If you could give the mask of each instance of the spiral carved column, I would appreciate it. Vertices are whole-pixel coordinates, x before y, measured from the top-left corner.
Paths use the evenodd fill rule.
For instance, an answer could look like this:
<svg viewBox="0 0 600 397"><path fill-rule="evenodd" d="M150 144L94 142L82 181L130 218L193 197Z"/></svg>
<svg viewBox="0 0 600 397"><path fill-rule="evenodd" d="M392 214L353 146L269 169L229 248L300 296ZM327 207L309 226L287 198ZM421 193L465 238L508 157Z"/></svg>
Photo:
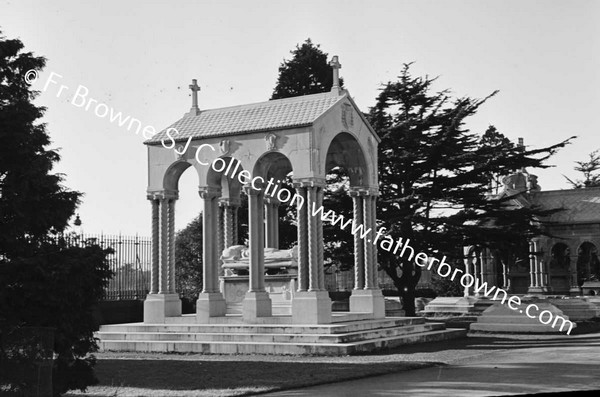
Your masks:
<svg viewBox="0 0 600 397"><path fill-rule="evenodd" d="M309 270L308 235L308 219L307 190L305 186L297 184L295 188L298 196L303 199L296 203L297 207L297 233L298 255L298 291L307 291L309 286L308 280Z"/></svg>
<svg viewBox="0 0 600 397"><path fill-rule="evenodd" d="M168 292L172 294L176 293L175 278L175 200L175 198L168 199L168 241L167 245L168 251Z"/></svg>
<svg viewBox="0 0 600 397"><path fill-rule="evenodd" d="M370 289L374 288L373 283L373 246L372 242L375 237L372 229L367 236L367 239L363 241L365 249L364 250L364 275L365 285L364 289ZM372 206L371 201L372 197L366 194L363 198L363 226L365 231L371 227L372 223Z"/></svg>
<svg viewBox="0 0 600 397"><path fill-rule="evenodd" d="M319 276L318 278L319 266L318 261L319 249L317 245L318 237L317 224L316 217L309 215L307 215L308 220L307 224L308 228L308 256L309 284L308 291L319 291ZM309 213L314 203L317 203L317 188L314 186L307 186L307 210Z"/></svg>
<svg viewBox="0 0 600 397"><path fill-rule="evenodd" d="M159 236L159 213L160 201L154 197L151 197L152 213L152 246L151 279L150 294L157 294L159 289L159 276L160 260L159 253L160 255Z"/></svg>

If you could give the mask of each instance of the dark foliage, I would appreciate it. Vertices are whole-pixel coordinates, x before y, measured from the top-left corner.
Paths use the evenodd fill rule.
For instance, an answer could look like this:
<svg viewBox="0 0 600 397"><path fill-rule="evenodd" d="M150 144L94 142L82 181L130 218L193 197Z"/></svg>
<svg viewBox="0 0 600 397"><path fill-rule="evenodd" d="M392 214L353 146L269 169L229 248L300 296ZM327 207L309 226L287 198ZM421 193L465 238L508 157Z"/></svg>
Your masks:
<svg viewBox="0 0 600 397"><path fill-rule="evenodd" d="M567 144L568 140L543 149L526 150L513 144L493 128L483 137L465 128L465 120L489 99L451 98L448 91L431 92L435 79L410 76L410 65L405 65L398 81L385 83L369 116L370 122L381 138L379 149L379 176L381 197L378 203L378 222L395 239L410 239L410 244L415 250L438 256L445 255L455 258L462 256L462 246L473 245L502 249L506 252L521 245L523 240L543 232L540 218L553 211L543 211L533 206L520 207L512 204L517 195L492 197L490 185L492 177L500 177L528 167L546 168L544 162L560 148ZM407 315L414 315L414 291L422 270L411 261L380 249L379 264L390 276L401 294Z"/></svg>
<svg viewBox="0 0 600 397"><path fill-rule="evenodd" d="M176 289L183 300L195 303L196 300L203 287L202 270L202 243L203 239L202 222L202 215L199 216L193 220L183 229L177 233L175 243L176 267Z"/></svg>
<svg viewBox="0 0 600 397"><path fill-rule="evenodd" d="M330 91L333 84L333 77L331 69L328 62L328 54L323 52L318 44L314 45L309 37L302 45L297 45L295 50L291 51L293 57L289 60L284 60L279 69L279 74L277 83L272 95L271 99L278 99L326 92ZM340 78L340 87L343 87L343 80Z"/></svg>
<svg viewBox="0 0 600 397"><path fill-rule="evenodd" d="M97 382L93 372L94 357L88 354L97 350L97 345L92 333L98 327L94 320L91 308L101 299L112 273L106 258L108 251L96 246L67 248L63 245L43 244L35 256L15 259L0 265L0 327L2 336L17 332L22 327L49 327L54 329L54 352L56 356L53 369L53 380L54 394L58 395L72 389L83 389ZM8 379L18 384L18 380Z"/></svg>
<svg viewBox="0 0 600 397"><path fill-rule="evenodd" d="M48 241L47 234L64 230L73 214L82 194L62 187L63 175L51 173L53 164L60 160L57 151L45 148L51 143L44 124L37 122L46 110L31 103L39 92L31 91L24 78L29 70L41 71L45 64L45 59L24 51L20 40L9 40L0 35L0 151L0 324L2 335L13 335L31 327L49 327L54 329L54 353L53 382L55 395L74 388L82 389L95 382L92 367L95 359L88 353L95 351L96 345L92 333L96 328L91 315L93 307L101 297L110 274L106 260L107 252L96 246L81 248L67 248L65 244Z"/></svg>
<svg viewBox="0 0 600 397"><path fill-rule="evenodd" d="M584 179L579 179L574 181L565 176L567 180L572 186L573 188L577 188L600 187L600 149L589 153L589 161L576 161L577 166L573 169L583 174Z"/></svg>

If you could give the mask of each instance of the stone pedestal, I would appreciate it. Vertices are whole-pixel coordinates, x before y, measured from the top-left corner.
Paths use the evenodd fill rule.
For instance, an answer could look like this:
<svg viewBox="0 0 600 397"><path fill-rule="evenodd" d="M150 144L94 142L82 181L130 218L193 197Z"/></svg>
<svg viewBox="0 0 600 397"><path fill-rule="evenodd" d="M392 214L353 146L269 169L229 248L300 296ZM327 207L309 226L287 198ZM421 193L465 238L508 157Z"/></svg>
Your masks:
<svg viewBox="0 0 600 397"><path fill-rule="evenodd" d="M244 322L251 323L257 320L257 318L264 317L272 317L272 304L269 295L266 291L250 292L249 290L245 295L242 305L242 313Z"/></svg>
<svg viewBox="0 0 600 397"><path fill-rule="evenodd" d="M369 289L367 290L353 290L350 299L350 312L373 313L373 319L385 318L385 301L380 289Z"/></svg>
<svg viewBox="0 0 600 397"><path fill-rule="evenodd" d="M291 307L292 297L296 289L296 282L297 276L292 274L283 274L279 275L265 275L265 289L268 293L272 303L272 315L291 315ZM220 278L224 298L227 304L227 314L242 314L242 303L248 291L249 281L249 276L224 276Z"/></svg>
<svg viewBox="0 0 600 397"><path fill-rule="evenodd" d="M182 313L182 304L178 294L148 294L146 299L144 302L144 323L165 323L165 317L169 317L180 316Z"/></svg>
<svg viewBox="0 0 600 397"><path fill-rule="evenodd" d="M320 291L299 291L295 293L292 302L292 322L295 324L327 324L331 323L331 300L327 291L324 290Z"/></svg>
<svg viewBox="0 0 600 397"><path fill-rule="evenodd" d="M221 293L219 292L204 292L199 294L197 302L197 313L196 311L197 322L201 324L207 324L210 317L218 317L225 316L226 312L226 303Z"/></svg>

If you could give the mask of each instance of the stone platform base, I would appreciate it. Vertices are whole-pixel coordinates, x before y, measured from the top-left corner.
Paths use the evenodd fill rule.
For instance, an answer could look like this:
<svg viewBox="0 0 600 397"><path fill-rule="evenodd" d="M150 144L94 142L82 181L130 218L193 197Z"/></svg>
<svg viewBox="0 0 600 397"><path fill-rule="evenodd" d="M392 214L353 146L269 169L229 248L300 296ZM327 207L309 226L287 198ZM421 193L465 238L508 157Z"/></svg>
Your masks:
<svg viewBox="0 0 600 397"><path fill-rule="evenodd" d="M549 298L548 301L549 302L561 310L564 314L568 316L571 321L583 321L598 317L598 306L583 299L575 298L557 299Z"/></svg>
<svg viewBox="0 0 600 397"><path fill-rule="evenodd" d="M589 297L584 297L583 299L587 302L592 304L595 305L596 309L597 317L600 317L600 296L593 296Z"/></svg>
<svg viewBox="0 0 600 397"><path fill-rule="evenodd" d="M569 320L568 316L555 306L545 301L533 300L531 301L525 301L520 305L518 310L512 310L506 304L500 303L496 303L485 310L481 315L477 317L477 322L470 324L470 331L477 332L512 333L566 333L569 328L568 322L561 332L562 321L558 320L557 325L553 328L551 323L546 325L541 322L538 317L542 311L548 311L552 313L554 320L558 316ZM531 303L535 303L539 309L530 311L530 314L537 317L533 318L528 317L524 312L526 307ZM544 321L548 318L546 314ZM573 324L574 329L577 324Z"/></svg>
<svg viewBox="0 0 600 397"><path fill-rule="evenodd" d="M277 354L312 355L345 355L364 352L410 344L451 339L466 336L466 329L445 329L444 323L428 323L422 318L395 317L375 320L362 320L359 312L342 315L334 313L334 324L312 325L291 324L291 316L272 317L269 324L243 324L240 316L231 316L216 318L209 324L194 324L195 316L186 320L186 316L177 317L165 324L151 324L137 323L114 325L103 325L95 335L100 339L99 346L102 351L172 352L212 354Z"/></svg>

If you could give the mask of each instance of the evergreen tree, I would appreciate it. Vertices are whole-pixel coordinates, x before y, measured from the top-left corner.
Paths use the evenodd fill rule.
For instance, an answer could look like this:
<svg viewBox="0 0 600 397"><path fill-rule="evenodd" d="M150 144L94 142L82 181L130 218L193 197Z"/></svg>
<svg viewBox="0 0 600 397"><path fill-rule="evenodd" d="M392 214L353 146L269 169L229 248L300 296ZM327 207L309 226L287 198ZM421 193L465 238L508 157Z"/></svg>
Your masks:
<svg viewBox="0 0 600 397"><path fill-rule="evenodd" d="M577 166L573 168L584 175L584 180L579 179L574 181L565 176L568 182L575 188L600 187L600 150L597 150L590 153L588 161L576 161Z"/></svg>
<svg viewBox="0 0 600 397"><path fill-rule="evenodd" d="M5 392L30 393L27 388L34 385L23 384L23 376L34 372L36 359L41 355L37 344L30 343L23 336L33 329L54 329L52 392L57 395L74 388L84 389L97 381L93 373L94 357L88 354L98 349L93 333L97 326L94 321L92 309L102 297L111 274L107 260L108 251L96 246L68 247L62 239L49 239L49 235L64 230L73 214L82 194L62 186L63 176L52 172L52 166L60 159L57 151L45 148L51 143L44 124L38 122L46 110L31 103L39 92L32 91L25 81L26 73L32 70L38 72L45 66L45 59L24 51L24 46L20 40L7 39L0 34L0 151L0 361L5 370L0 388Z"/></svg>
<svg viewBox="0 0 600 397"><path fill-rule="evenodd" d="M514 145L495 130L491 130L483 137L468 130L463 123L490 97L480 100L465 98L452 99L448 91L432 92L432 85L436 79L413 77L410 73L410 65L405 65L397 82L390 82L383 87L369 115L370 122L381 138L379 161L380 198L378 202L378 222L394 239L401 238L418 252L422 251L433 255L460 258L464 245L499 246L519 246L525 238L541 233L541 224L537 220L548 212L535 207L516 208L510 204L515 196L490 197L490 176L506 175L526 167L547 167L543 162L567 141L546 148L527 151ZM415 315L414 292L422 270L410 259L379 249L379 265L390 275L402 298L406 315Z"/></svg>
<svg viewBox="0 0 600 397"><path fill-rule="evenodd" d="M0 36L0 139L2 143L0 149L0 258L12 258L28 254L42 237L43 239L51 229L62 231L73 214L81 196L80 192L70 191L61 185L63 178L61 174L51 174L52 167L60 158L57 152L46 148L50 143L50 139L45 130L45 125L36 121L43 116L45 108L36 106L31 102L39 93L31 90L25 79L25 74L30 70L40 71L45 65L45 58L33 56L31 52L23 52L23 44L18 40L9 40Z"/></svg>
<svg viewBox="0 0 600 397"><path fill-rule="evenodd" d="M314 45L309 37L302 45L297 45L295 50L291 51L292 58L283 62L280 66L278 80L271 99L279 99L297 96L314 94L330 91L333 83L333 74L328 58L328 54L323 52L318 44ZM347 269L353 266L353 238L348 230L342 230L324 221L324 255L327 268L335 264L340 269ZM324 207L329 208L335 208L337 213L352 218L352 201L344 189L348 184L347 170L337 167L327 174L327 191L324 198ZM290 248L297 240L295 223L296 217L296 212L295 208L280 206L280 248ZM343 80L341 77L339 82L343 89ZM285 187L292 189L291 185Z"/></svg>
<svg viewBox="0 0 600 397"><path fill-rule="evenodd" d="M183 300L190 304L194 304L203 287L202 268L202 243L203 239L202 220L202 214L194 219L183 229L177 233L175 243L175 249L176 289Z"/></svg>
<svg viewBox="0 0 600 397"><path fill-rule="evenodd" d="M297 45L295 50L291 51L292 59L283 61L279 68L279 74L277 83L272 95L271 99L279 99L325 92L330 91L333 84L333 76L328 61L328 54L323 52L318 44L314 45L309 37L302 45ZM343 80L340 78L340 87L343 87Z"/></svg>

